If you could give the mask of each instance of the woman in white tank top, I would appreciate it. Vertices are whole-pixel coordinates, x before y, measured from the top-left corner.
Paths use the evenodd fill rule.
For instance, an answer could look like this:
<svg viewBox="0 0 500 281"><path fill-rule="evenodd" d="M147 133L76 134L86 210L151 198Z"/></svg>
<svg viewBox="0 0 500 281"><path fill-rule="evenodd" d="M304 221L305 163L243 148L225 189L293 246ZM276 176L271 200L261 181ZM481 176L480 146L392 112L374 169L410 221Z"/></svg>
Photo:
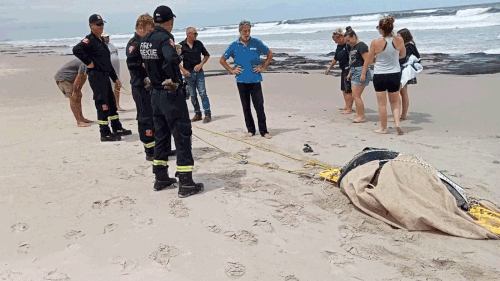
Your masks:
<svg viewBox="0 0 500 281"><path fill-rule="evenodd" d="M402 135L403 131L400 125L400 89L401 71L399 59L405 57L406 53L405 47L402 38L393 35L394 21L394 17L385 17L379 21L377 28L382 37L372 41L369 52L369 61L375 60L373 82L377 98L381 129L375 131L376 133L387 134L387 95L389 96L389 100L394 117L398 134Z"/></svg>

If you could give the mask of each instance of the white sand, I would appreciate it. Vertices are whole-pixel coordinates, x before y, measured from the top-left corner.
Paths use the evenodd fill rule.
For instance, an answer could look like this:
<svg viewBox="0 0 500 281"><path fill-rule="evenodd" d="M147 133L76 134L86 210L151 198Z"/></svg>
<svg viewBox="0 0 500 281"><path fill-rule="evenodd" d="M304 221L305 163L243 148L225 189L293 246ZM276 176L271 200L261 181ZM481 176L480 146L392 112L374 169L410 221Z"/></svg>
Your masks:
<svg viewBox="0 0 500 281"><path fill-rule="evenodd" d="M71 57L36 55L0 55L0 147L0 238L0 276L2 280L345 280L500 280L500 242L468 240L437 234L396 230L355 210L339 189L319 181L239 163L194 137L195 179L204 183L207 189L204 193L182 200L178 199L176 190L154 192L151 163L144 160L143 148L138 136L132 97L122 94L121 105L129 111L119 114L124 125L135 133L118 143L101 143L96 123L89 128L77 128L67 100L61 95L53 80L54 72ZM339 167L365 147L383 147L417 154L467 189L468 195L500 203L500 163L500 151L498 74L469 77L442 75L420 75L418 84L410 88L410 119L402 124L407 135L397 136L392 128L390 134L382 136L371 133L377 126L377 109L372 84L365 90L364 97L369 123L353 125L335 108L342 106L338 78L317 74L265 74L263 85L268 126L274 138L269 140L254 136L251 141L295 156L322 161ZM207 86L213 113L213 123L195 125L241 138L245 132L243 116L234 78L229 76L207 77ZM252 161L273 163L288 169L304 169L298 162L193 128L194 134L228 151L246 156ZM84 117L97 120L89 84L84 86ZM304 142L310 144L316 153L308 156L302 152ZM218 68L218 58L212 58L206 69ZM127 70L120 77L129 90ZM173 174L175 158L169 162Z"/></svg>

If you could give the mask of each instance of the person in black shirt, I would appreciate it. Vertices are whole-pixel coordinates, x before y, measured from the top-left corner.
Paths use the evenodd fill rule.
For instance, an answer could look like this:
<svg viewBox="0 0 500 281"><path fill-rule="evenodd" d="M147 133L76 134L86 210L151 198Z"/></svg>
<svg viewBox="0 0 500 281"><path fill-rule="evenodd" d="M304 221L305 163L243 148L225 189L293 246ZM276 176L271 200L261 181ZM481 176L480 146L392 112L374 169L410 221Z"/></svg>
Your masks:
<svg viewBox="0 0 500 281"><path fill-rule="evenodd" d="M130 135L132 132L123 128L118 116L116 103L109 77L115 82L115 87L121 88L121 83L111 63L110 52L107 46L104 42L101 37L105 23L100 15L94 14L89 17L89 25L92 32L73 48L73 54L87 66L88 76L89 83L93 91L93 97L97 111L99 128L100 126L101 141L116 141L121 140L121 135ZM110 119L113 132L112 134L108 124Z"/></svg>
<svg viewBox="0 0 500 281"><path fill-rule="evenodd" d="M332 39L336 42L337 46L334 57L330 65L325 72L325 76L329 74L331 68L338 62L341 69L341 90L343 94L345 102L345 106L341 109L343 114L348 114L352 113L353 100L352 95L351 84L349 80L347 80L347 76L349 72L349 54L351 49L350 45L345 43L344 38L344 33L342 28L338 28L333 32Z"/></svg>
<svg viewBox="0 0 500 281"><path fill-rule="evenodd" d="M186 39L179 43L181 46L181 52L182 62L181 70L187 80L189 92L194 109L195 116L190 120L193 122L198 121L202 119L201 111L197 95L197 91L201 98L205 116L202 123L207 123L211 121L211 116L210 103L206 91L204 73L202 67L208 60L210 56L208 52L201 41L197 40L196 39L198 35L196 28L190 27L186 29ZM201 59L201 55L203 55L203 60Z"/></svg>
<svg viewBox="0 0 500 281"><path fill-rule="evenodd" d="M136 20L136 32L133 38L130 39L126 47L127 64L130 74L131 80L130 80L133 98L136 104L137 111L138 129L140 139L144 146L146 155L146 160L150 161L154 161L154 146L155 148L154 134L153 111L151 103L151 95L147 88L150 89L151 83L147 76L147 72L143 65L143 61L140 52L140 48L141 38L153 30L155 24L152 17L148 14L143 14Z"/></svg>
<svg viewBox="0 0 500 281"><path fill-rule="evenodd" d="M179 93L178 88L183 82L179 66L180 62L180 57L176 50L172 32L175 16L170 8L166 6L158 6L154 12L153 17L156 24L155 28L141 39L140 52L153 88L152 96L153 118L155 129L155 145L153 167L153 172L156 178L154 187L157 191L171 186L176 182L175 178L170 178L168 174L168 156L167 139L173 133L177 154L177 173L179 180L179 187L178 196L182 198L196 194L203 190L203 184L194 182L192 176L194 164L191 145L192 129L185 96Z"/></svg>
<svg viewBox="0 0 500 281"><path fill-rule="evenodd" d="M408 29L404 28L397 32L398 36L402 37L405 44L406 52L406 56L399 61L401 66L405 63L411 55L413 55L418 58L420 58L420 55L417 49L415 42L413 41L413 37L411 33ZM409 80L406 85L402 88L400 90L402 104L402 108L400 120L406 120L409 106L408 84L417 84L417 80L418 79L414 78Z"/></svg>
<svg viewBox="0 0 500 281"><path fill-rule="evenodd" d="M371 80L371 72L367 66L371 63L368 60L368 54L369 48L365 43L359 40L355 32L351 27L347 27L344 37L346 43L352 46L350 53L348 79L351 80L353 98L356 106L356 117L351 121L354 123L361 123L366 121L365 117L364 106L361 96L365 88Z"/></svg>

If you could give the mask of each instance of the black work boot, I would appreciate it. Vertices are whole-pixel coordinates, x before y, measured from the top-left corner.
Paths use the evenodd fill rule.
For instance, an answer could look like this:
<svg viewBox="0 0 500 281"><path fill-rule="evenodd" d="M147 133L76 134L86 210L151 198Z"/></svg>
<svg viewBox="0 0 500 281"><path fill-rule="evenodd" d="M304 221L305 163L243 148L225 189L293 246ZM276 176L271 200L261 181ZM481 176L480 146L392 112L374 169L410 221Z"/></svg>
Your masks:
<svg viewBox="0 0 500 281"><path fill-rule="evenodd" d="M116 135L112 133L107 125L99 125L100 127L100 133L101 137L100 138L101 142L114 141L120 141L121 139L121 137Z"/></svg>
<svg viewBox="0 0 500 281"><path fill-rule="evenodd" d="M102 141L100 142L116 141L120 141L121 139L121 137L112 133L110 133L110 134L102 136L101 136L100 140Z"/></svg>
<svg viewBox="0 0 500 281"><path fill-rule="evenodd" d="M146 160L149 161L153 161L154 159L154 148L145 148Z"/></svg>
<svg viewBox="0 0 500 281"><path fill-rule="evenodd" d="M180 198L184 198L189 196L194 195L203 191L204 187L203 183L195 183L192 178L192 172L178 172L180 173L175 173L178 175L179 179L179 188L178 195Z"/></svg>
<svg viewBox="0 0 500 281"><path fill-rule="evenodd" d="M114 134L120 136L124 136L133 134L131 130L126 130L128 129L120 128L122 129L114 130L113 129Z"/></svg>
<svg viewBox="0 0 500 281"><path fill-rule="evenodd" d="M111 120L111 126L115 135L122 136L131 135L132 133L132 131L123 128L121 123L119 119L114 119L116 120Z"/></svg>
<svg viewBox="0 0 500 281"><path fill-rule="evenodd" d="M174 178L169 178L168 171L168 169L163 169L161 170L156 172L155 175L154 191L159 191L168 188L175 188L174 183L177 183L177 180Z"/></svg>

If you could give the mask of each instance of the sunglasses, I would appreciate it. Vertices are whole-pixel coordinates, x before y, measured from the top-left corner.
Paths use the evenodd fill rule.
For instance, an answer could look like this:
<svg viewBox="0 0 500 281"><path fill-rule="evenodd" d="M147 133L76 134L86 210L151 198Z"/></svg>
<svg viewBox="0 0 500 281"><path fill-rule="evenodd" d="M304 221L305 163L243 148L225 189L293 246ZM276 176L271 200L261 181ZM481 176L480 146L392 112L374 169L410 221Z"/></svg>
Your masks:
<svg viewBox="0 0 500 281"><path fill-rule="evenodd" d="M189 33L196 35L194 36L198 36L198 33L197 32L193 33L191 32Z"/></svg>
<svg viewBox="0 0 500 281"><path fill-rule="evenodd" d="M104 23L98 23L100 24L95 24L98 26L104 26Z"/></svg>

